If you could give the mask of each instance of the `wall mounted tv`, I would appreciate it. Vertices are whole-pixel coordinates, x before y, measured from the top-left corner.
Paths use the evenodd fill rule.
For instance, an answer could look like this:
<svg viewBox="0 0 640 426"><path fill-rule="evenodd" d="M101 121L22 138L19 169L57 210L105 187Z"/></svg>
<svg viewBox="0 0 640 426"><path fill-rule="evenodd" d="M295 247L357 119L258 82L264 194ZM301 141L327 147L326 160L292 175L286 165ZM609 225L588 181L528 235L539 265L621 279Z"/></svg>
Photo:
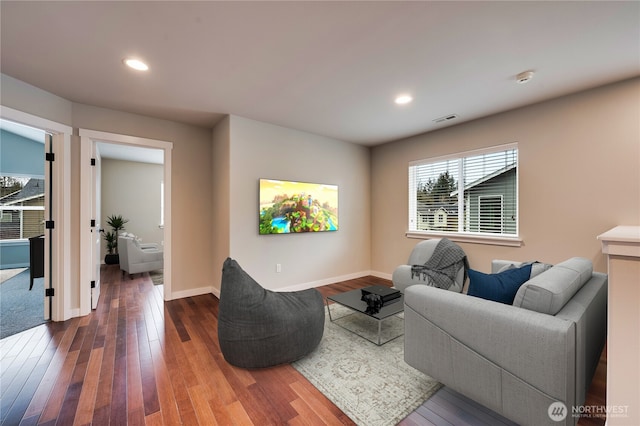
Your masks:
<svg viewBox="0 0 640 426"><path fill-rule="evenodd" d="M338 231L338 185L323 184L267 179L260 179L259 186L259 231L261 235L311 232Z"/></svg>

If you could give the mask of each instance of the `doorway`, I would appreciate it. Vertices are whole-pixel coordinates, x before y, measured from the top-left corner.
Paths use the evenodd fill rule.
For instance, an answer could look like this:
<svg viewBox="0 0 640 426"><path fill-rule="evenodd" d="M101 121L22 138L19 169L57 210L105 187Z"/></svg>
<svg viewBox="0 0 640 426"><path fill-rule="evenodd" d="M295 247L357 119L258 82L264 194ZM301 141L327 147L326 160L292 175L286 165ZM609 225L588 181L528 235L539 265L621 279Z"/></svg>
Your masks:
<svg viewBox="0 0 640 426"><path fill-rule="evenodd" d="M81 229L81 258L80 315L87 315L99 296L100 288L99 266L101 261L100 240L100 224L96 219L100 217L101 210L99 206L101 201L100 190L97 183L100 179L101 169L96 169L97 155L102 159L114 156L113 152L119 152L128 158L138 152L148 159L151 154L160 152L162 159L162 187L157 189L161 192L164 204L162 230L162 239L164 246L164 300L171 300L171 159L172 142L155 140L124 135L80 129L81 145L81 224L91 224ZM102 217L103 224L107 218Z"/></svg>
<svg viewBox="0 0 640 426"><path fill-rule="evenodd" d="M13 158L3 152L2 159L3 174L8 174L24 180L16 194L23 199L18 203L17 208L10 207L5 203L3 214L4 220L17 223L17 228L10 231L20 233L2 242L2 249L13 246L22 246L19 250L13 252L19 257L6 256L7 252L0 254L4 267L24 265L33 267L30 250L30 238L41 237L37 238L38 266L38 272L33 278L33 290L39 293L38 307L41 318L63 321L72 317L73 313L70 304L70 237L68 231L70 227L70 138L72 129L68 126L6 107L0 105L0 119L4 130L21 128L22 137L37 142L26 149L39 151L38 159L24 161L31 156L23 156L24 152L18 152L20 159ZM2 150L8 149L8 138L3 138ZM46 304L44 288L51 289ZM29 274L27 288L30 288L31 274ZM35 290L38 283L44 289ZM20 170L11 170L19 165ZM48 158L45 166L45 152ZM37 172L34 167L41 168Z"/></svg>
<svg viewBox="0 0 640 426"><path fill-rule="evenodd" d="M100 176L101 186L99 196L95 203L99 206L96 221L101 225L102 249L99 257L106 264L120 264L125 271L137 270L141 265L130 265L124 257L130 255L135 258L143 253L131 253L131 249L136 250L140 247L145 247L144 251L163 252L164 244L163 198L164 166L164 151L152 148L127 146L100 142L97 146L99 155L95 168L96 175ZM163 282L163 272L162 265L150 264L143 268L151 277L155 285ZM128 251L122 245L119 236L134 238L138 243ZM92 294L92 304L96 301Z"/></svg>
<svg viewBox="0 0 640 426"><path fill-rule="evenodd" d="M44 323L51 319L45 294L44 277L44 244L49 241L45 231L45 186L51 187L45 180L47 168L44 157L50 146L49 135L40 130L5 120L0 120L0 156L2 160L0 166L0 339L10 336Z"/></svg>

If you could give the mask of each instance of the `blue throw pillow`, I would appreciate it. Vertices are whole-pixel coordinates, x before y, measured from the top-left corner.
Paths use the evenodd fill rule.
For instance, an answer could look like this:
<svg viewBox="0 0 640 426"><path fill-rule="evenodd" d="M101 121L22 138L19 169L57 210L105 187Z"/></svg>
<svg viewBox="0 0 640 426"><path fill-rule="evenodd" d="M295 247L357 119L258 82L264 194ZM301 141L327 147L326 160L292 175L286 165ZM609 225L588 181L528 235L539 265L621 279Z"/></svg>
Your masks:
<svg viewBox="0 0 640 426"><path fill-rule="evenodd" d="M521 285L530 279L532 265L529 264L519 268L510 269L494 274L487 274L469 269L468 273L470 280L468 295L479 297L485 299L507 304L512 304L516 294Z"/></svg>

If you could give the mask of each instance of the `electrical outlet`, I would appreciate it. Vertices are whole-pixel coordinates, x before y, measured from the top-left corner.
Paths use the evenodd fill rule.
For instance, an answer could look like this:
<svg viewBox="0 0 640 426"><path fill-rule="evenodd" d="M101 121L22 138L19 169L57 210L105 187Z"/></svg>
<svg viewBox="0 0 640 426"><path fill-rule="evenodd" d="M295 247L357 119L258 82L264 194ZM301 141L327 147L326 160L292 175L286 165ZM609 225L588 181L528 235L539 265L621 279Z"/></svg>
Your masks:
<svg viewBox="0 0 640 426"><path fill-rule="evenodd" d="M276 264L276 272L278 273L282 272L282 269L281 264L277 263L279 264Z"/></svg>

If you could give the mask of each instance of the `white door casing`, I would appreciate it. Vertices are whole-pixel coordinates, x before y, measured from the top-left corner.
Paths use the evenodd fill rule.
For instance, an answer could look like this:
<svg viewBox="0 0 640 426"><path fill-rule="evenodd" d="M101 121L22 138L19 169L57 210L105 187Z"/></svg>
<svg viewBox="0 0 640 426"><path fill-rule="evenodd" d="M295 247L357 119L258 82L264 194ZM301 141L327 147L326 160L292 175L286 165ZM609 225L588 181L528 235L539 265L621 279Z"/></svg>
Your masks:
<svg viewBox="0 0 640 426"><path fill-rule="evenodd" d="M171 273L171 152L173 144L170 142L84 129L78 129L81 140L81 176L80 211L81 233L80 268L80 316L86 315L91 312L91 284L93 272L99 267L99 260L94 254L92 247L96 242L90 231L92 216L96 208L94 196L96 192L95 184L92 174L91 158L97 143L130 145L163 150L164 154L164 237L164 300L172 300Z"/></svg>

